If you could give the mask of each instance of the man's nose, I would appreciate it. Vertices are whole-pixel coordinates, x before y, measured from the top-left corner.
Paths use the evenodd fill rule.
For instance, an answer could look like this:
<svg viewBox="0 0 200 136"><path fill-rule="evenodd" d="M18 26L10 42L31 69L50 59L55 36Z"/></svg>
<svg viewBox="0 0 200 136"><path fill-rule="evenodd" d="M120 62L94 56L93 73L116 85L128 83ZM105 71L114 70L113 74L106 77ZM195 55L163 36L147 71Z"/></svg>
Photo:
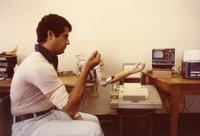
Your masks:
<svg viewBox="0 0 200 136"><path fill-rule="evenodd" d="M67 39L66 45L69 45L70 43L69 39L68 41Z"/></svg>

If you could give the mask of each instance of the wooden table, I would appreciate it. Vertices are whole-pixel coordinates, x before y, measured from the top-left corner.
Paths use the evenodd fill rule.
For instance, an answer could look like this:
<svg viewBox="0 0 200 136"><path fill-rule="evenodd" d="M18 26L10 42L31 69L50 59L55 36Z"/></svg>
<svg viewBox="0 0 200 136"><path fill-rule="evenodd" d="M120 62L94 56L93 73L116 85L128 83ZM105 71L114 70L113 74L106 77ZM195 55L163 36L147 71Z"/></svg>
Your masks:
<svg viewBox="0 0 200 136"><path fill-rule="evenodd" d="M7 79L5 80L1 80L0 83L0 93L9 93L10 91L11 79Z"/></svg>
<svg viewBox="0 0 200 136"><path fill-rule="evenodd" d="M59 78L63 81L64 85L68 88L73 88L77 81L78 77L74 75L67 75L63 76L59 76ZM0 83L0 93L8 93L10 92L11 80L12 79L8 79L4 80L1 80ZM98 86L97 83L87 83L86 87L89 88L91 88L97 90Z"/></svg>
<svg viewBox="0 0 200 136"><path fill-rule="evenodd" d="M113 90L111 92L111 99L110 104L111 108L116 110L118 115L119 115L119 136L122 136L126 134L123 134L124 124L126 127L130 127L123 123L124 118L125 119L134 119L134 124L137 124L138 126L137 130L138 129L146 136L154 136L153 129L153 122L156 108L157 109L161 109L162 107L162 102L158 92L157 92L156 88L152 85L145 85L141 86L144 87L148 89L148 92L149 94L147 98L148 99L136 101L126 101L121 98L122 96L121 94L122 90L117 90L119 91ZM123 87L123 85L119 86L122 87Z"/></svg>
<svg viewBox="0 0 200 136"><path fill-rule="evenodd" d="M181 101L180 99L182 95L188 95L193 94L191 95L200 94L200 80L197 80L185 79L181 76L168 78L163 78L153 77L152 74L146 74L145 72L144 76L144 80L145 78L147 82L148 81L149 84L153 84L159 91L163 91L169 94L169 100L170 124L170 131L169 135L172 136L177 136L178 123L180 108Z"/></svg>

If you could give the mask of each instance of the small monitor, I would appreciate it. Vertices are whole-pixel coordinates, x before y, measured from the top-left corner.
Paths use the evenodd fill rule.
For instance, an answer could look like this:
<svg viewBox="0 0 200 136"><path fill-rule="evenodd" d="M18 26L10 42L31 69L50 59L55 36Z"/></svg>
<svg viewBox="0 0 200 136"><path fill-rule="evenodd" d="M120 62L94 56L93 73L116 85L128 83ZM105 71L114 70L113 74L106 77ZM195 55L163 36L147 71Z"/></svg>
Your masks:
<svg viewBox="0 0 200 136"><path fill-rule="evenodd" d="M153 53L153 58L159 59L163 59L164 58L164 54L163 50L154 50Z"/></svg>
<svg viewBox="0 0 200 136"><path fill-rule="evenodd" d="M162 49L153 49L152 52L152 67L155 68L171 69L175 64L175 48L166 48Z"/></svg>

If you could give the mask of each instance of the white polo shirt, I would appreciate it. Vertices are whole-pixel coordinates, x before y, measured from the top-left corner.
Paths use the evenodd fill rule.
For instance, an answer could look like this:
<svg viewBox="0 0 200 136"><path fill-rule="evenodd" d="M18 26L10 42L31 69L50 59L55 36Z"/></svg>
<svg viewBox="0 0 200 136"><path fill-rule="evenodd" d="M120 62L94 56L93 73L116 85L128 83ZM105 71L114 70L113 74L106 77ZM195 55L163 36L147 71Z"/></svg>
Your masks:
<svg viewBox="0 0 200 136"><path fill-rule="evenodd" d="M47 98L44 94L46 94L50 92L50 91L54 91L58 88L62 86L63 86L63 82L58 78L57 73L54 68L52 64L50 64L40 52L34 52L24 60L16 70L12 80L11 88L10 92L11 104L11 111L12 115L16 116L24 114L37 112L46 110L52 107L53 106L52 104Z"/></svg>

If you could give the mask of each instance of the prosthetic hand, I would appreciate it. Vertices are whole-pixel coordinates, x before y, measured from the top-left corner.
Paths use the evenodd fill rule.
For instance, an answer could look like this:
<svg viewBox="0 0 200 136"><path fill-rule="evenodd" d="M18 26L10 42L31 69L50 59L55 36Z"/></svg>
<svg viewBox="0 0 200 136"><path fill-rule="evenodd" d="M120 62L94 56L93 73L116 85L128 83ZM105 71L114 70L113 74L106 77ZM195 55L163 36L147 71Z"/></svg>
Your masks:
<svg viewBox="0 0 200 136"><path fill-rule="evenodd" d="M123 79L132 74L140 72L144 69L145 65L144 63L138 63L135 68L134 66L132 69L126 70L120 72L115 74L115 75L109 77L102 81L101 80L101 85L104 86L105 86L110 83L114 83Z"/></svg>

